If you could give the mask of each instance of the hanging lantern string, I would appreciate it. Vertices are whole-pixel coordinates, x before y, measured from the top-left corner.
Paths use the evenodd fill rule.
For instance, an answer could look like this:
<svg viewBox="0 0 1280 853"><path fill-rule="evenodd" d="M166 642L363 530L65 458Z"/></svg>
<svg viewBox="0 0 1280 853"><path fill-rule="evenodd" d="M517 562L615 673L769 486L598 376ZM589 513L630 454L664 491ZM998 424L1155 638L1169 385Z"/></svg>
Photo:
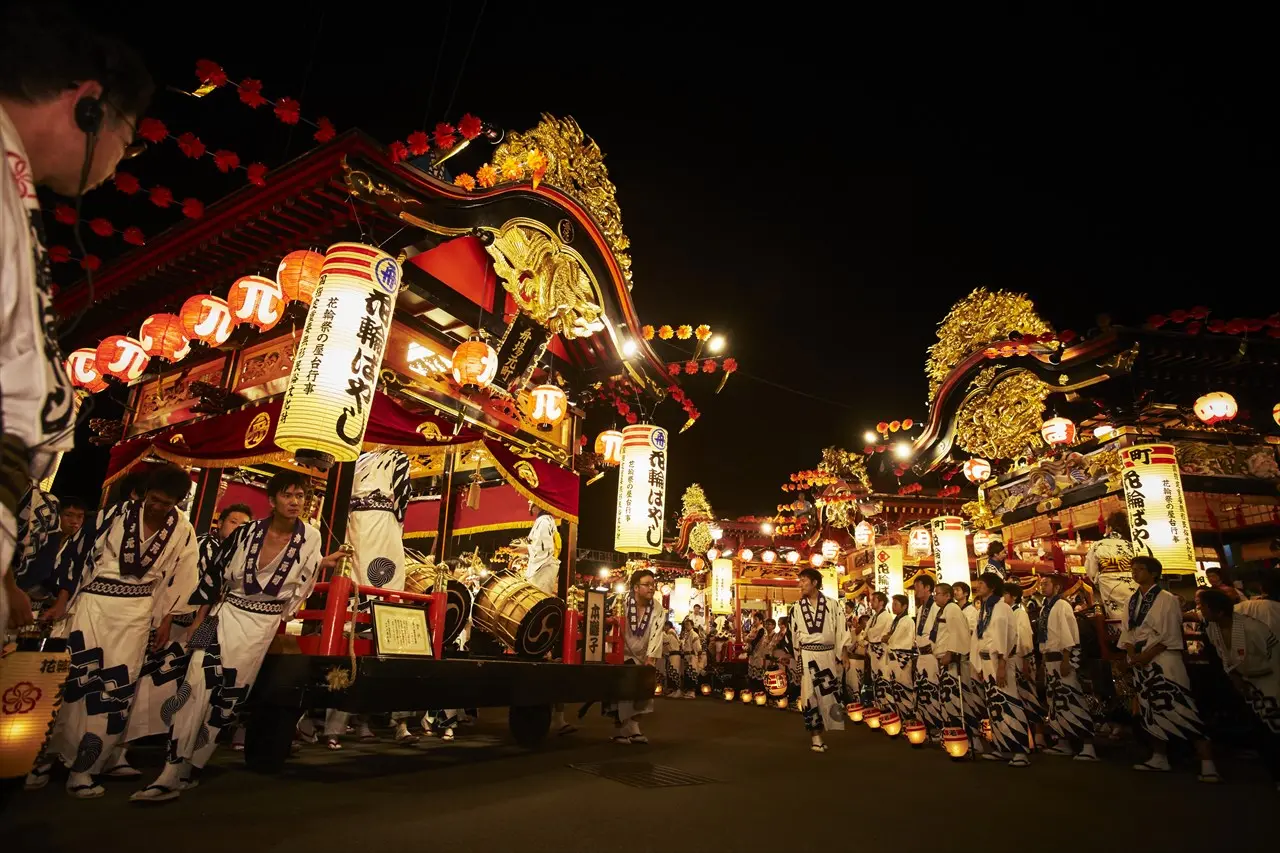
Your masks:
<svg viewBox="0 0 1280 853"><path fill-rule="evenodd" d="M313 136L316 142L323 144L336 137L336 129L329 118L322 116L312 121L301 114L301 105L296 99L286 96L271 100L262 94L262 81L251 78L245 78L239 82L231 82L222 66L212 60L201 59L196 62L195 74L201 85L194 91L184 93L196 98L202 98L228 84L237 91L240 101L254 110L264 105L270 105L278 120L287 125L304 124L315 129Z"/></svg>
<svg viewBox="0 0 1280 853"><path fill-rule="evenodd" d="M173 133L159 118L145 117L138 124L138 135L149 143L157 145L171 139L186 157L193 160L208 159L221 172L225 174L235 171L244 173L251 184L258 186L265 186L264 177L268 167L259 162L242 165L239 154L233 150L225 149L212 150L197 136L192 132Z"/></svg>
<svg viewBox="0 0 1280 853"><path fill-rule="evenodd" d="M806 398L843 409L853 411L855 406L815 395L811 393L775 382L747 372L737 367L737 361L727 358L722 360L726 363L726 372L734 372L748 379L794 395ZM664 341L664 345L690 356L690 351L672 343ZM727 363L732 360L735 366L735 371L728 371Z"/></svg>

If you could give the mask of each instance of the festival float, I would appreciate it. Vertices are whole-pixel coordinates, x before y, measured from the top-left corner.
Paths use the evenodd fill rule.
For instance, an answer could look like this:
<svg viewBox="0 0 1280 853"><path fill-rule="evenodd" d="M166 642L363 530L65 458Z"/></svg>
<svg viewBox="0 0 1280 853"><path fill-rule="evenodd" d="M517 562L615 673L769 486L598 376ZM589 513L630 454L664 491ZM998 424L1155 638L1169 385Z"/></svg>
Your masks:
<svg viewBox="0 0 1280 853"><path fill-rule="evenodd" d="M697 338L692 370L657 358L633 305L629 244L601 151L571 118L544 117L530 132L502 132L470 116L385 147L355 129L338 135L326 118L316 122L318 148L272 171L149 120L139 132L156 143L174 140L188 157L209 158L220 171L244 171L249 185L213 205L183 204L186 220L106 264L89 255L77 260L91 274L93 307L76 327L67 369L82 394L128 394L123 420L94 419L95 442L112 446L107 486L149 462L168 460L190 468L197 483L190 513L198 530L208 530L219 509L235 502L266 511L262 482L280 469L307 473L316 497L307 514L321 527L327 553L347 540L356 459L363 453L398 451L409 458L404 591L356 583L346 569L316 586L316 595L273 646L250 701L246 760L264 769L280 766L300 709L326 707L357 713L440 707L509 706L516 740L536 744L548 731L551 703L639 698L654 693L653 669L607 665L620 656L618 627L591 593L563 602L574 575L580 481L621 463L620 496L636 491L633 514L619 520L619 550L653 554L661 549L667 431L635 417L673 399L687 430L699 413L677 384L682 373L732 373L733 359L701 358L710 330L679 327L680 339ZM558 598L522 582L520 548L500 548L491 562L481 556L511 529L529 529L532 507L554 516L563 545ZM429 643L409 654L392 648L372 615L379 603L426 610ZM230 88L263 103L258 81L230 83L220 67L201 61L199 98ZM601 405L614 407L627 426L592 442L582 431L587 411ZM470 613L490 659L459 655L449 648ZM69 316L85 306L86 286L64 287L58 309ZM296 101L272 102L281 121L298 122ZM123 170L115 185L129 196L147 188ZM172 191L153 186L150 201L172 199ZM76 260L54 245L54 260Z"/></svg>

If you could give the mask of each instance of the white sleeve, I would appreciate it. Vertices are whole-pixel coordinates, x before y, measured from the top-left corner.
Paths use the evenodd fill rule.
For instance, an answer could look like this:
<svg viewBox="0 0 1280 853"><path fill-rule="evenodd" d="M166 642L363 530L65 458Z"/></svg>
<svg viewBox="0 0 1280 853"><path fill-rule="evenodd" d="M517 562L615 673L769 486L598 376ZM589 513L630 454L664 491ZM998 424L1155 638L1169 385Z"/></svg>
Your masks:
<svg viewBox="0 0 1280 853"><path fill-rule="evenodd" d="M1074 612L1069 603L1064 600L1058 600L1049 615L1048 629L1050 637L1050 643L1056 650L1063 651L1079 645L1079 633L1077 621L1074 617Z"/></svg>
<svg viewBox="0 0 1280 853"><path fill-rule="evenodd" d="M156 607L153 613L153 622L158 623L160 618L194 611L196 607L189 602L198 586L201 576L200 567L199 548L194 529L185 524L187 536L166 578L162 578L158 587Z"/></svg>
<svg viewBox="0 0 1280 853"><path fill-rule="evenodd" d="M320 572L320 564L322 557L319 531L314 531L314 539L310 536L306 537L309 541L304 542L304 551L300 559L302 566L299 577L299 582L285 607L282 617L283 621L290 621L313 592Z"/></svg>
<svg viewBox="0 0 1280 853"><path fill-rule="evenodd" d="M647 657L657 659L662 657L664 627L666 619L665 613L655 599L652 605L653 611L651 619L649 640L647 652Z"/></svg>
<svg viewBox="0 0 1280 853"><path fill-rule="evenodd" d="M1162 644L1168 649L1178 650L1183 647L1181 612L1175 603L1176 598L1173 594L1161 592L1158 596L1146 623L1151 632L1147 645Z"/></svg>
<svg viewBox="0 0 1280 853"><path fill-rule="evenodd" d="M1096 586L1100 569L1098 560L1096 554L1098 544L1096 543L1088 549L1086 556L1085 563L1086 574L1092 585Z"/></svg>

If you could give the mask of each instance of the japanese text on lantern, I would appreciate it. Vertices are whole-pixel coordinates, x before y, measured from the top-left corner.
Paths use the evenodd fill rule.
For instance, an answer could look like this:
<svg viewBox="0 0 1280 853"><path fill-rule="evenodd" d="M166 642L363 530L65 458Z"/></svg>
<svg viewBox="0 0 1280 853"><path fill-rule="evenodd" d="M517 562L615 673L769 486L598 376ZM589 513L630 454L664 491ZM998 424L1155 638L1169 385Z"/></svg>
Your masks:
<svg viewBox="0 0 1280 853"><path fill-rule="evenodd" d="M1135 554L1151 555L1160 561L1164 569L1197 570L1187 510L1174 448L1170 445L1138 445L1121 451L1124 470L1122 480Z"/></svg>
<svg viewBox="0 0 1280 853"><path fill-rule="evenodd" d="M962 519L956 516L943 516L932 519L930 523L937 581L941 583L970 582L970 569L967 540Z"/></svg>
<svg viewBox="0 0 1280 853"><path fill-rule="evenodd" d="M899 545L880 545L875 550L875 588L891 597L904 592L903 563L903 547Z"/></svg>
<svg viewBox="0 0 1280 853"><path fill-rule="evenodd" d="M615 531L615 548L621 552L654 554L662 550L665 506L666 462L668 433L664 429L650 425L630 425L623 430L622 464L619 485Z"/></svg>
<svg viewBox="0 0 1280 853"><path fill-rule="evenodd" d="M339 243L328 249L296 354L277 429L276 442L283 449L296 452L304 450L326 453L339 461L353 461L358 456L371 411L379 373L388 340L400 272L398 262L380 250L359 244Z"/></svg>
<svg viewBox="0 0 1280 853"><path fill-rule="evenodd" d="M712 561L712 581L711 612L717 614L728 614L733 612L733 560L725 558L718 558Z"/></svg>

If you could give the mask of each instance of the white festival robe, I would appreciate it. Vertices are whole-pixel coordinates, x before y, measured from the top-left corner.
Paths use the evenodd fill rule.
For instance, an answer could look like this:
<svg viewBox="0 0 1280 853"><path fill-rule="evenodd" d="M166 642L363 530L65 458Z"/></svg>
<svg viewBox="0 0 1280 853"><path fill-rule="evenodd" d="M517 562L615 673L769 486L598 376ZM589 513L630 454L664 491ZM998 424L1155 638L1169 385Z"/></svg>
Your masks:
<svg viewBox="0 0 1280 853"><path fill-rule="evenodd" d="M1038 619L1039 644L1045 673L1045 720L1048 726L1061 737L1089 739L1094 735L1094 718L1085 701L1085 695L1077 674L1082 660L1078 625L1073 608L1069 601L1059 597L1054 597L1045 601ZM1063 675L1063 662L1069 663L1070 674Z"/></svg>
<svg viewBox="0 0 1280 853"><path fill-rule="evenodd" d="M915 718L915 680L914 669L915 647L915 624L913 618L905 614L894 617L890 624L886 655L890 702L904 722Z"/></svg>
<svg viewBox="0 0 1280 853"><path fill-rule="evenodd" d="M869 621L866 633L870 665L873 681L876 707L883 712L889 710L891 700L887 667L887 642L893 618L887 608L878 613L874 612Z"/></svg>
<svg viewBox="0 0 1280 853"><path fill-rule="evenodd" d="M258 566L253 578L247 577L247 563L272 520L268 518L243 525L232 536L218 558L224 590L221 598L191 639L192 650L187 672L164 713L171 726L167 761L175 763L189 759L196 768L202 768L214 751L219 731L233 723L250 691L270 645L281 623L290 621L315 588L321 557L321 532L310 524L300 523L294 535L268 564ZM273 580L291 548L297 549L296 557L283 578Z"/></svg>
<svg viewBox="0 0 1280 853"><path fill-rule="evenodd" d="M704 628L692 623L682 633L680 639L684 665L683 678L683 687L686 692L697 692L704 678L707 665L707 656L708 638Z"/></svg>
<svg viewBox="0 0 1280 853"><path fill-rule="evenodd" d="M113 749L125 734L152 632L165 617L190 611L189 599L198 584L198 554L195 531L181 510L170 510L172 524L162 551L151 560L149 552L167 528L163 526L144 538L140 502L126 501L111 508L98 526L92 547L86 550L79 586L70 601L65 629L71 660L60 711L47 754L60 756L73 772L98 774ZM131 553L142 574L132 577L120 569ZM125 533L131 518L137 521L139 542Z"/></svg>
<svg viewBox="0 0 1280 853"><path fill-rule="evenodd" d="M1280 636L1280 601L1257 598L1237 603L1234 608L1237 613L1242 613L1264 623L1275 635Z"/></svg>
<svg viewBox="0 0 1280 853"><path fill-rule="evenodd" d="M800 659L802 669L800 699L806 729L814 733L826 730L844 730L845 711L841 701L843 674L841 658L848 642L845 612L840 602L819 593L816 604L805 597L791 606L790 613L795 653Z"/></svg>
<svg viewBox="0 0 1280 853"><path fill-rule="evenodd" d="M1210 623L1207 627L1208 638L1217 651L1227 673L1236 673L1241 677L1243 696L1260 723L1274 735L1280 735L1280 639L1262 622L1238 611L1233 616L1230 636L1225 637L1217 623Z"/></svg>
<svg viewBox="0 0 1280 853"><path fill-rule="evenodd" d="M682 651L680 638L673 630L669 631L663 630L663 655L664 671L661 673L664 693L669 694L682 690L683 666Z"/></svg>
<svg viewBox="0 0 1280 853"><path fill-rule="evenodd" d="M997 751L1008 753L1029 753L1031 745L1031 735L1027 713L1019 695L1012 653L1016 650L1018 637L1013 611L1001 598L988 607L985 603L975 626L973 670L986 688L986 716L989 721L992 740ZM999 678L998 657L1006 658L1004 678Z"/></svg>
<svg viewBox="0 0 1280 853"><path fill-rule="evenodd" d="M969 664L968 658L972 645L972 637L968 622L958 604L950 600L936 615L936 639L932 642L935 659L947 653L951 656L949 663L944 667L939 660L938 699L942 726L946 728L962 728L980 723L980 709L985 706L980 696L976 696L968 680ZM972 723L966 722L972 717Z"/></svg>
<svg viewBox="0 0 1280 853"><path fill-rule="evenodd" d="M1011 657L1011 664L1016 667L1015 677L1019 696L1029 719L1033 721L1042 721L1044 709L1037 692L1034 679L1034 672L1028 665L1034 658L1034 634L1029 615L1022 604L1011 607L1017 638L1016 646ZM1024 673L1024 666L1031 675Z"/></svg>
<svg viewBox="0 0 1280 853"><path fill-rule="evenodd" d="M970 641L969 660L964 661L961 666L962 676L965 680L965 714L971 728L976 724L980 725L981 720L986 719L986 686L976 669L977 651L973 644L978 618L978 611L975 605L971 602L961 609L961 613L966 622Z"/></svg>
<svg viewBox="0 0 1280 853"><path fill-rule="evenodd" d="M1133 556L1131 541L1113 533L1090 546L1085 561L1086 574L1095 592L1095 600L1101 602L1104 619L1113 630L1122 628L1129 599L1138 587L1131 574L1131 564Z"/></svg>
<svg viewBox="0 0 1280 853"><path fill-rule="evenodd" d="M348 539L354 551L354 577L358 585L403 591L405 587L405 554L403 542L403 526L409 495L409 459L403 452L395 450L362 453L356 461L348 522Z"/></svg>
<svg viewBox="0 0 1280 853"><path fill-rule="evenodd" d="M553 517L548 514L542 514L535 521L529 533L529 556L524 578L549 595L556 595L558 587L559 560L555 550L555 538L556 526Z"/></svg>
<svg viewBox="0 0 1280 853"><path fill-rule="evenodd" d="M662 657L663 631L667 615L656 597L652 602L647 614L637 611L632 613L633 599L629 593L625 600L622 626L625 663L646 665L648 658L658 662ZM651 696L640 700L623 700L603 707L604 713L615 714L619 724L624 725L631 721L634 717L652 712L654 703Z"/></svg>
<svg viewBox="0 0 1280 853"><path fill-rule="evenodd" d="M1190 682L1182 654L1184 643L1179 597L1155 584L1145 597L1139 589L1127 605L1120 641L1121 648L1130 644L1138 654L1151 645L1160 644L1166 648L1146 665L1132 667L1141 723L1150 735L1161 740L1176 738L1194 740L1203 738L1203 725L1190 689Z"/></svg>
<svg viewBox="0 0 1280 853"><path fill-rule="evenodd" d="M850 703L862 703L862 689L865 683L871 683L867 671L869 656L868 644L865 630L850 633L847 649L850 658L845 668L846 700Z"/></svg>
<svg viewBox="0 0 1280 853"><path fill-rule="evenodd" d="M935 647L938 637L938 620L941 610L931 596L924 605L916 608L914 640L917 654L915 665L915 717L931 728L940 728L944 725L942 709L939 697L939 666Z"/></svg>
<svg viewBox="0 0 1280 853"><path fill-rule="evenodd" d="M166 701L173 697L186 674L191 652L188 646L192 623L200 606L212 606L216 601L221 584L213 574L223 542L212 531L197 538L199 582L189 599L190 610L174 618L170 631L168 644L163 648L147 654L138 678L138 687L124 740L128 742L144 737L168 733L169 726L162 713Z"/></svg>

